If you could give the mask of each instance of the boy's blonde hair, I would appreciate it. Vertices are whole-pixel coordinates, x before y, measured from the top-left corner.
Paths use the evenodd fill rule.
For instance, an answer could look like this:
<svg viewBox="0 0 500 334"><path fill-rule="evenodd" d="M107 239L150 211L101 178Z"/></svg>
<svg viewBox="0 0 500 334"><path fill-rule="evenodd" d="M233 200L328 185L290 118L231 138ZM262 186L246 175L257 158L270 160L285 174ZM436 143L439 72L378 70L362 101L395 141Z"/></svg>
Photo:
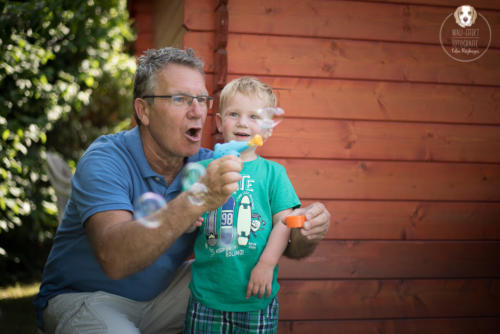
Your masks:
<svg viewBox="0 0 500 334"><path fill-rule="evenodd" d="M224 111L229 100L233 97L238 93L251 97L255 97L263 99L266 101L265 107L276 107L277 103L277 99L273 92L271 87L254 77L245 76L237 79L233 80L224 87L220 94L219 109L220 115Z"/></svg>

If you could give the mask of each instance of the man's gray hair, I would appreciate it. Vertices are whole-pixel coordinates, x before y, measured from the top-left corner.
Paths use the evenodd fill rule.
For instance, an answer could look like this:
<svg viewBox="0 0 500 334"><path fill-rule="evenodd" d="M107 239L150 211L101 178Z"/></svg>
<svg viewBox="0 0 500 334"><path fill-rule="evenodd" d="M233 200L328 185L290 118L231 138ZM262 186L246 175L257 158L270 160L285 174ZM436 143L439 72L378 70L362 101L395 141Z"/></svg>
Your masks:
<svg viewBox="0 0 500 334"><path fill-rule="evenodd" d="M137 67L134 80L134 86L133 99L139 98L146 95L153 95L155 88L157 72L169 64L174 64L183 65L198 70L204 77L204 64L202 60L194 55L194 49L188 48L185 50L170 47L159 49L150 49L145 51L137 60ZM138 125L141 124L134 110L134 116Z"/></svg>

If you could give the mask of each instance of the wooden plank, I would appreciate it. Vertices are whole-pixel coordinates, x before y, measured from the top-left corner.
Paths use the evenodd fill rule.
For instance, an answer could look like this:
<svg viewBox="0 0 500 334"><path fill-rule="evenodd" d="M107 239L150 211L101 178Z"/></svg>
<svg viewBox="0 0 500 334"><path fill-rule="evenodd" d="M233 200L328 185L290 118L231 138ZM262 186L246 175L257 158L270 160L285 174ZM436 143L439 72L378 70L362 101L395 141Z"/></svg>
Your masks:
<svg viewBox="0 0 500 334"><path fill-rule="evenodd" d="M313 37L324 37L348 39L361 39L391 41L401 41L417 43L439 44L438 36L442 23L449 14L453 12L455 7L450 7L448 2L444 8L417 4L413 5L398 3L372 3L347 1L295 0L270 2L265 0L248 1L244 0L232 0L228 3L229 15L229 31L240 33ZM189 30L202 31L213 31L215 19L214 11L215 5L215 0L185 0L184 23ZM500 13L493 11L485 11L481 9L480 12L493 27L500 19ZM493 33L491 47L500 47L500 37ZM494 3L486 4L491 7Z"/></svg>
<svg viewBox="0 0 500 334"><path fill-rule="evenodd" d="M182 42L183 36L186 31L185 27L183 26L184 16L183 14L184 10L184 0L171 0L169 1L155 1L154 6L154 31L158 33L154 34L155 43L154 44L157 48L169 46L180 48L182 48Z"/></svg>
<svg viewBox="0 0 500 334"><path fill-rule="evenodd" d="M326 334L336 333L349 334L378 334L382 333L387 334L419 334L423 333L428 334L469 334L473 333L494 334L498 333L498 325L500 322L500 317L479 317L475 318L464 318L414 319L362 320L312 321L279 321L278 334L298 334L303 333Z"/></svg>
<svg viewBox="0 0 500 334"><path fill-rule="evenodd" d="M236 33L313 37L404 42L433 44L439 45L439 34L442 24L448 16L454 12L454 8L422 6L403 4L355 2L351 1L294 0L270 2L266 0L247 1L243 0L233 0L228 4L229 10L229 31ZM500 12L482 10L481 14L489 21L491 26L496 22L500 21ZM489 34L488 28L481 17L475 24L482 24L481 29L484 33L483 47L487 46ZM500 37L493 34L490 47L500 47Z"/></svg>
<svg viewBox="0 0 500 334"><path fill-rule="evenodd" d="M419 241L322 241L312 255L299 261L283 257L280 261L280 270L279 274L281 279L327 279L382 278L387 279L398 278L467 278L500 277L500 241L476 241L453 242L447 241L431 241L427 242Z"/></svg>
<svg viewBox="0 0 500 334"><path fill-rule="evenodd" d="M382 200L433 200L466 201L500 201L500 165L486 164L425 163L411 162L355 161L276 159L275 161L284 165L293 184L300 198L305 199L359 199Z"/></svg>
<svg viewBox="0 0 500 334"><path fill-rule="evenodd" d="M354 79L387 80L409 82L422 82L500 85L500 49L490 49L479 59L473 63L460 63L447 56L440 46L430 45L400 44L394 43L308 38L229 34L228 47L228 73L262 75Z"/></svg>
<svg viewBox="0 0 500 334"><path fill-rule="evenodd" d="M408 4L422 5L439 6L444 6L450 8L455 8L459 5L448 0L405 0L404 2ZM496 10L500 9L500 3L496 0L474 0L469 3L478 9L496 9ZM363 0L366 1L374 2L397 3L401 3L401 0Z"/></svg>
<svg viewBox="0 0 500 334"><path fill-rule="evenodd" d="M353 41L338 41L318 39L234 35L230 34L228 43L229 75L233 74L232 78L246 74L261 76L302 76L323 78L395 80L400 81L424 81L440 83L491 84L496 85L500 84L500 67L498 63L500 58L500 50L490 50L478 61L466 67L462 64L452 60L446 56L440 47L426 46L419 46ZM376 102L383 113L391 112L390 103L398 103L401 107L405 102L404 97L414 89L418 97L417 106L421 109L435 102L458 106L460 101L471 99L475 102L465 103L466 117L473 120L478 116L474 114L489 113L493 122L498 119L498 104L494 102L498 99L498 89L488 88L482 93L476 89L468 87L441 88L432 92L426 86L402 86L404 96L388 97L387 92L393 85L386 83L372 84L376 91L371 90L372 97L368 102ZM206 62L205 71L214 72L214 34L210 32L187 32L184 36L183 46L192 48ZM457 96L458 92L462 96L455 102L444 102L447 96ZM339 48L345 48L350 53L337 57L334 53L344 52ZM430 99L423 103L419 93ZM458 107L458 113L464 113L464 107ZM409 104L415 101L415 97L405 103ZM428 115L433 111L422 111ZM297 55L299 49L302 55Z"/></svg>
<svg viewBox="0 0 500 334"><path fill-rule="evenodd" d="M205 77L206 86L209 93L209 94L213 96L213 88L214 90L213 83L213 75L211 74L206 74ZM210 111L209 109L209 113L213 113L216 109L214 106ZM215 107L215 102L214 105Z"/></svg>
<svg viewBox="0 0 500 334"><path fill-rule="evenodd" d="M153 32L153 21L152 12L150 11L139 11L141 12L137 12L135 17L134 18L134 26L138 34L152 34Z"/></svg>
<svg viewBox="0 0 500 334"><path fill-rule="evenodd" d="M321 201L331 213L331 226L325 239L334 240L374 240L378 239L391 240L500 240L500 203L434 202L370 201ZM304 206L309 205L312 201L303 201Z"/></svg>
<svg viewBox="0 0 500 334"><path fill-rule="evenodd" d="M142 55L144 51L154 47L153 40L153 34L151 33L138 33L137 39L136 40L134 44L135 52L135 56L138 57Z"/></svg>
<svg viewBox="0 0 500 334"><path fill-rule="evenodd" d="M215 18L216 0L184 0L184 24L188 30L193 31L215 31Z"/></svg>
<svg viewBox="0 0 500 334"><path fill-rule="evenodd" d="M214 73L214 42L215 34L212 32L189 32L189 31L184 34L183 39L183 44L184 48L191 48L195 50L195 55L201 58L205 62L204 71L208 73Z"/></svg>
<svg viewBox="0 0 500 334"><path fill-rule="evenodd" d="M492 87L483 87L450 85L382 82L278 77L272 77L262 76L261 79L273 87L280 105L289 117L371 120L434 122L478 124L500 124L500 89ZM233 75L228 75L228 82L239 76Z"/></svg>
<svg viewBox="0 0 500 334"><path fill-rule="evenodd" d="M264 156L274 158L278 157L309 158L351 159L406 160L413 161L448 161L471 162L500 162L500 126L477 126L463 125L387 122L353 121L302 119L287 119L275 129L272 136L259 151Z"/></svg>
<svg viewBox="0 0 500 334"><path fill-rule="evenodd" d="M456 280L393 280L329 281L317 280L313 281L285 280L280 280L281 288L279 294L281 320L322 320L383 319L411 318L430 317L436 318L449 317L500 317L500 279L458 279Z"/></svg>
<svg viewBox="0 0 500 334"><path fill-rule="evenodd" d="M203 126L202 139L201 146L206 148L213 149L213 145L212 134L211 124L213 124L213 114L209 114L206 119L204 127Z"/></svg>

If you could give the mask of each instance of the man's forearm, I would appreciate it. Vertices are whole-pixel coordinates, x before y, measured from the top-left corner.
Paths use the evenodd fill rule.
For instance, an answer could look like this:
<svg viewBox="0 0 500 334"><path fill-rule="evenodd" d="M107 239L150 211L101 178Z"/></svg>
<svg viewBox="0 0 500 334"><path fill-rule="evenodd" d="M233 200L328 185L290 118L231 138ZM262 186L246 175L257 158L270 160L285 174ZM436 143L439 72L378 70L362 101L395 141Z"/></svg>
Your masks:
<svg viewBox="0 0 500 334"><path fill-rule="evenodd" d="M91 243L98 259L104 271L110 278L121 279L146 267L152 263L182 235L190 225L202 212L198 207L190 205L182 193L179 197L169 202L168 208L164 212L159 211L150 217L152 219L156 218L160 223L159 227L154 229L142 227L139 222L130 220L120 222L120 219L113 219L112 212L98 214L87 223L87 232Z"/></svg>
<svg viewBox="0 0 500 334"><path fill-rule="evenodd" d="M285 251L284 255L289 258L296 259L300 259L308 256L313 253L319 241L317 240L310 240L305 237L301 234L299 229L291 229L290 239L291 241Z"/></svg>

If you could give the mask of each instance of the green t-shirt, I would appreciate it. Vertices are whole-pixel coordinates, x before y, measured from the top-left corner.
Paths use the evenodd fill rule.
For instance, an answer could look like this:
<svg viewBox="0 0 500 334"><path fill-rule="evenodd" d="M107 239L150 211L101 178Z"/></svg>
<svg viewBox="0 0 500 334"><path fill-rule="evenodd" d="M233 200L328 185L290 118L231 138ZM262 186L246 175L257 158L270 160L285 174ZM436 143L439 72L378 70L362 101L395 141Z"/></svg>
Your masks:
<svg viewBox="0 0 500 334"><path fill-rule="evenodd" d="M300 202L287 175L284 167L277 163L258 157L256 160L245 162L241 172L242 178L237 189L223 206L213 211L203 214L203 224L199 229L194 248L195 254L195 260L192 267L192 279L190 287L193 297L206 306L215 309L224 311L241 312L264 309L276 295L279 289L279 285L277 281L278 265L274 271L271 297L259 298L255 295L246 300L246 292L251 272L258 261L265 247L272 229L272 215L283 210L300 206ZM206 166L211 160L200 162Z"/></svg>

